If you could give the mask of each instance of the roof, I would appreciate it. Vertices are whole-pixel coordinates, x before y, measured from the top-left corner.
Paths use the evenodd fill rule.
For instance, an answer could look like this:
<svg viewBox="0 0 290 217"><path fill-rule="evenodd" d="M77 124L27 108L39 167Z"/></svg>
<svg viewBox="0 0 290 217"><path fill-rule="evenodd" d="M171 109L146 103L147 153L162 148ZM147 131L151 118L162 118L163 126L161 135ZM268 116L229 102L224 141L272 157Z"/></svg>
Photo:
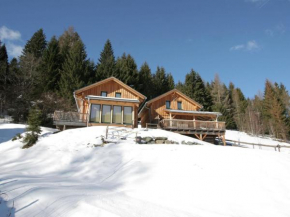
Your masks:
<svg viewBox="0 0 290 217"><path fill-rule="evenodd" d="M178 110L166 109L165 111L171 112L174 113L180 113L191 114L206 115L212 115L221 116L223 115L219 112L215 112L201 111L192 111Z"/></svg>
<svg viewBox="0 0 290 217"><path fill-rule="evenodd" d="M93 95L89 95L85 97L88 99L102 100L109 101L116 101L125 102L140 103L140 101L136 99L121 98L115 97L109 97L97 96Z"/></svg>
<svg viewBox="0 0 290 217"><path fill-rule="evenodd" d="M110 77L110 78L105 79L101 81L95 83L79 89L77 90L75 90L75 94L77 94L86 90L90 89L94 87L105 83L110 81L114 81L125 88L132 92L138 96L143 99L146 99L146 96L145 96L129 86L124 83L118 79L114 77Z"/></svg>
<svg viewBox="0 0 290 217"><path fill-rule="evenodd" d="M197 105L199 108L203 108L203 106L194 100L184 94L180 91L176 89L174 89L172 90L167 92L157 97L152 99L145 104L151 104L151 103L156 101L174 92L179 94L179 95L183 97L192 103Z"/></svg>

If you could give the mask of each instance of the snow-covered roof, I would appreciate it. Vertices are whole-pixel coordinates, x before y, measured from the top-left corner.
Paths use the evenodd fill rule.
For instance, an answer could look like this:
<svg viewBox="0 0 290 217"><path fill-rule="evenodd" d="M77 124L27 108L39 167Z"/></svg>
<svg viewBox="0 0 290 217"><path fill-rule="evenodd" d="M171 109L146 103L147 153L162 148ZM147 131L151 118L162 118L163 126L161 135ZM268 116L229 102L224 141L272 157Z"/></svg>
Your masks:
<svg viewBox="0 0 290 217"><path fill-rule="evenodd" d="M212 115L221 116L223 115L219 112L215 112L201 111L193 111L179 110L167 109L164 111L175 113L181 113L192 114L207 115Z"/></svg>
<svg viewBox="0 0 290 217"><path fill-rule="evenodd" d="M89 95L85 97L88 99L98 100L113 101L125 102L140 103L140 101L136 99L121 98L115 97L107 97L101 96Z"/></svg>

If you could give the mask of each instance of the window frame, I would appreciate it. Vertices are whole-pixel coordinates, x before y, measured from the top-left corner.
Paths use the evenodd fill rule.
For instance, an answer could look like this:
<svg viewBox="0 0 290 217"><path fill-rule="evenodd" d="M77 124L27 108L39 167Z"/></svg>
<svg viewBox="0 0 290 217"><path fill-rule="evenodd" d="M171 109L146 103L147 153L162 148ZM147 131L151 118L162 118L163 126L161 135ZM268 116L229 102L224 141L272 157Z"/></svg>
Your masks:
<svg viewBox="0 0 290 217"><path fill-rule="evenodd" d="M107 91L101 91L101 96L103 97L107 97ZM103 96L103 93L105 93L105 96Z"/></svg>
<svg viewBox="0 0 290 217"><path fill-rule="evenodd" d="M121 93L122 92L116 92L115 94L115 98L120 98L121 98ZM118 97L117 94L120 94L120 96Z"/></svg>
<svg viewBox="0 0 290 217"><path fill-rule="evenodd" d="M182 101L177 101L177 109L179 110L183 110L182 105ZM180 109L179 107L180 104Z"/></svg>
<svg viewBox="0 0 290 217"><path fill-rule="evenodd" d="M122 114L123 110L122 106L117 105L113 105L113 110L112 119L112 123L115 124L122 124ZM121 109L121 121L119 122L115 122L114 117L114 108L116 107L120 107Z"/></svg>
<svg viewBox="0 0 290 217"><path fill-rule="evenodd" d="M165 105L166 109L171 109L171 101L170 100L166 100ZM167 103L169 103L169 107L168 108Z"/></svg>
<svg viewBox="0 0 290 217"><path fill-rule="evenodd" d="M107 105L103 104L102 107L102 108L101 123L110 124L112 123L112 114L111 116L112 112L112 105ZM110 108L110 122L104 122L103 119L103 113L104 115L103 109L105 106L109 106Z"/></svg>
<svg viewBox="0 0 290 217"><path fill-rule="evenodd" d="M100 112L102 108L101 104L91 104L90 109L90 113L89 122L92 123L100 123L101 117ZM98 119L100 120L96 121L92 121L91 119L92 113L93 115L92 110L94 105L99 106L99 118Z"/></svg>
<svg viewBox="0 0 290 217"><path fill-rule="evenodd" d="M123 124L126 125L133 125L133 107L131 106L123 106ZM131 123L129 123L125 122L125 108L131 108Z"/></svg>

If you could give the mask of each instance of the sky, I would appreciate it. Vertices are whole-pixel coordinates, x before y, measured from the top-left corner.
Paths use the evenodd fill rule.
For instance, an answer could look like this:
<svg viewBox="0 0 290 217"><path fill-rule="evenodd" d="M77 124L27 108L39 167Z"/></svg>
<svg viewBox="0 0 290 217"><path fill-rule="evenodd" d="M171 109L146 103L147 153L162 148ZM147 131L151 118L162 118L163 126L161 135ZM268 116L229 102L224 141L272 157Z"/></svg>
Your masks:
<svg viewBox="0 0 290 217"><path fill-rule="evenodd" d="M43 28L48 41L53 35L60 36L68 27L73 26L80 35L86 47L88 58L97 62L100 54L107 39L111 40L114 51L116 57L121 56L124 52L133 56L139 68L146 61L154 74L158 65L164 67L166 71L172 73L176 83L185 79L185 75L192 69L199 73L205 82L211 82L217 73L224 84L234 83L236 87L241 88L246 97L252 98L254 95L264 91L264 86L266 79L278 83L282 82L289 91L290 87L290 0L170 0L40 0L0 0L0 40L6 44L10 58L19 56L25 44L38 29Z"/></svg>

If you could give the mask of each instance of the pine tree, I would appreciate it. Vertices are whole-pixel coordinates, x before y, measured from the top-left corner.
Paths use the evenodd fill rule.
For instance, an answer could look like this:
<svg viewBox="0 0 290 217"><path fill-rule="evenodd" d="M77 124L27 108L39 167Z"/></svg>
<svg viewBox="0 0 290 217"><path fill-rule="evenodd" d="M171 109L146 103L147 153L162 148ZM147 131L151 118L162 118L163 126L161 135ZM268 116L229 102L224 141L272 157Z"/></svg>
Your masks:
<svg viewBox="0 0 290 217"><path fill-rule="evenodd" d="M171 73L167 74L168 87L170 91L171 90L175 88L175 84L174 79Z"/></svg>
<svg viewBox="0 0 290 217"><path fill-rule="evenodd" d="M119 57L116 62L115 68L116 72L116 77L128 85L134 88L136 88L138 84L138 73L137 66L134 59L133 58L130 54L126 55L125 52L120 59Z"/></svg>
<svg viewBox="0 0 290 217"><path fill-rule="evenodd" d="M153 97L156 97L167 92L167 91L171 90L169 85L168 78L167 74L166 73L164 68L158 66L156 72L153 76Z"/></svg>
<svg viewBox="0 0 290 217"><path fill-rule="evenodd" d="M139 92L146 96L149 101L150 98L151 100L153 96L151 95L153 94L152 90L153 84L151 70L146 61L141 67L138 74L139 75L138 82L139 80L139 85L136 87Z"/></svg>
<svg viewBox="0 0 290 217"><path fill-rule="evenodd" d="M78 89L84 86L85 82L84 83L86 73L88 66L87 67L88 62L85 57L87 57L84 45L80 39L79 41L75 42L73 46L69 51L69 52L62 66L61 78L59 83L60 91L61 95L66 99L70 99L73 104L73 91Z"/></svg>
<svg viewBox="0 0 290 217"><path fill-rule="evenodd" d="M5 44L3 45L1 44L1 40L0 42L0 115L3 114L5 108L7 96L8 94L8 85L9 77L8 79L9 73L9 71L8 56Z"/></svg>
<svg viewBox="0 0 290 217"><path fill-rule="evenodd" d="M63 59L61 54L60 51L59 43L55 36L53 36L49 43L47 47L44 51L42 60L42 70L43 74L42 81L43 91L51 91L55 92L59 90L58 84L60 77L60 73L62 65Z"/></svg>
<svg viewBox="0 0 290 217"><path fill-rule="evenodd" d="M42 115L40 110L36 107L37 108L31 108L29 112L28 121L28 126L26 129L28 132L25 137L23 141L26 144L21 148L26 149L24 148L29 148L32 146L37 142L38 138L38 134L42 133L41 132L40 123L41 125L41 117Z"/></svg>
<svg viewBox="0 0 290 217"><path fill-rule="evenodd" d="M43 31L43 29L40 29L35 33L34 34L30 40L28 40L23 50L23 54L24 56L28 54L29 53L34 55L34 57L38 58L42 57L42 55L46 47L47 42L46 41L46 37Z"/></svg>
<svg viewBox="0 0 290 217"><path fill-rule="evenodd" d="M96 71L97 81L102 80L111 76L119 77L118 73L117 75L116 72L116 63L112 46L110 41L109 38L106 42L102 51L96 67Z"/></svg>

